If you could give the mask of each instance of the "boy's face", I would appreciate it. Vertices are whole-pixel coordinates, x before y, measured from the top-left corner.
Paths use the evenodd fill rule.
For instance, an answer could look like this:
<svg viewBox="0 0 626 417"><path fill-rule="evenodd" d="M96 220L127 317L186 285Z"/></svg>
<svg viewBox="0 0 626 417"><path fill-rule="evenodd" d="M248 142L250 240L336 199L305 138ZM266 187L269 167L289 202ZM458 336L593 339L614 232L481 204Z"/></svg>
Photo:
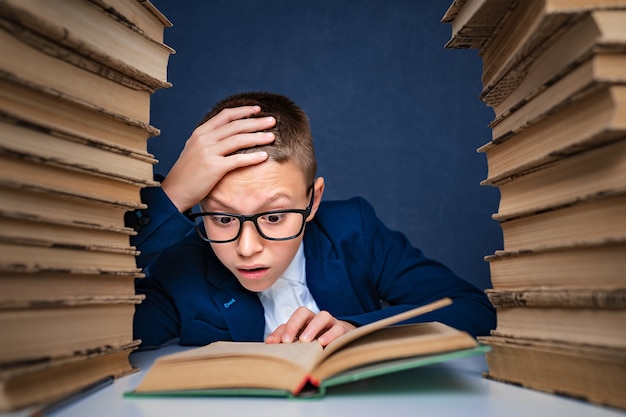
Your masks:
<svg viewBox="0 0 626 417"><path fill-rule="evenodd" d="M304 209L309 205L311 194L303 174L293 162L280 163L270 160L260 164L239 169L227 173L206 198L201 202L203 211L248 215L279 209ZM303 239L303 234L293 239L284 241L273 241L265 239L260 235L252 222L246 220L243 224L239 239L226 243L211 243L212 248L219 259L234 275L245 289L255 292L260 292L272 286L285 271L293 259ZM315 199L307 222L313 218L321 200L324 186L323 178L318 178L315 182Z"/></svg>

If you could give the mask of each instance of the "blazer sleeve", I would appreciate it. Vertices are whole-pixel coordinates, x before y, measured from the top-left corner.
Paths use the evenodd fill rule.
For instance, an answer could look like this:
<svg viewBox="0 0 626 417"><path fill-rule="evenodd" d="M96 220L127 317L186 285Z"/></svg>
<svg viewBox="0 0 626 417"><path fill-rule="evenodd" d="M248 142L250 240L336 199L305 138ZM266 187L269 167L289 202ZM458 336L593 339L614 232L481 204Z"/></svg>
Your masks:
<svg viewBox="0 0 626 417"><path fill-rule="evenodd" d="M160 187L148 187L141 190L141 201L148 207L126 213L125 220L126 226L134 229L138 233L131 237L131 245L135 246L141 252L136 261L139 267L144 268L151 264L163 250L168 248L179 242L190 233L195 233L194 224L184 214L180 213Z"/></svg>
<svg viewBox="0 0 626 417"><path fill-rule="evenodd" d="M352 270L353 279L363 280L364 276L370 293L375 293L388 307L349 317L341 318L355 323L364 324L449 296L453 301L452 305L416 318L412 322L439 321L461 330L465 330L474 336L485 335L495 327L495 311L484 292L457 275L442 263L427 257L421 251L412 245L404 234L388 229L376 215L372 206L361 198L357 199L359 215L354 217L361 219L359 234L363 239L357 239L352 248L360 253L351 254L352 259L359 257L365 261L366 270Z"/></svg>
<svg viewBox="0 0 626 417"><path fill-rule="evenodd" d="M137 266L141 268L147 277L135 280L136 293L147 295L142 303L136 306L133 324L134 338L142 340L141 349L157 347L169 340L180 336L180 316L173 296L174 292L173 284L176 280L176 263L167 250L180 242L194 230L193 223L180 213L160 187L148 187L141 190L141 199L146 208L126 213L125 220L126 225L133 228L138 234L131 236L130 244L138 248L140 253L136 258Z"/></svg>
<svg viewBox="0 0 626 417"><path fill-rule="evenodd" d="M160 347L163 343L180 336L180 316L173 296L175 295L173 287L168 283L176 281L175 262L167 252L154 261L152 265L145 269L146 278L138 279L135 284L137 294L142 294L147 297L139 304L135 306L135 312L133 322L133 334L135 339L141 340L140 349ZM155 274L151 273L150 267L154 268L160 273ZM167 278L164 282L163 277Z"/></svg>

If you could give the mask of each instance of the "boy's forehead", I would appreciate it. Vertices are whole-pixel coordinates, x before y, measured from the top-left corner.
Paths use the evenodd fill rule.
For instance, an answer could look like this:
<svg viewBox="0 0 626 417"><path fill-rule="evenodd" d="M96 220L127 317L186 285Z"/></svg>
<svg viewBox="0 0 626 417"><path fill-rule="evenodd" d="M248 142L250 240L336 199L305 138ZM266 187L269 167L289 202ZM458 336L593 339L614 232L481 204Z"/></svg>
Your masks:
<svg viewBox="0 0 626 417"><path fill-rule="evenodd" d="M245 193L260 195L270 194L278 191L296 196L307 190L309 185L305 183L305 178L303 173L295 163L291 162L283 162L279 163L275 161L269 160L257 165L240 168L226 174L213 190L218 194Z"/></svg>

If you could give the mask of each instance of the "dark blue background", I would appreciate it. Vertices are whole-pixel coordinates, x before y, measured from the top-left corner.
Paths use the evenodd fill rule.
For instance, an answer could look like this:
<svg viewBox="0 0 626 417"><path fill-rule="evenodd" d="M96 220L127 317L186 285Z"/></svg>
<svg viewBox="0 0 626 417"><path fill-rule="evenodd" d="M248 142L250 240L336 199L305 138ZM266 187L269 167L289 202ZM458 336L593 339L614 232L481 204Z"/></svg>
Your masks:
<svg viewBox="0 0 626 417"><path fill-rule="evenodd" d="M500 228L490 215L497 211L498 189L479 186L486 175L486 159L475 150L491 138L487 125L494 113L479 100L481 61L475 50L448 50L443 48L451 33L450 26L439 22L452 0L423 1L411 0L327 0L307 1L281 0L196 0L192 1L152 0L175 26L166 30L165 42L177 51L169 60L168 77L174 86L153 95L151 123L162 131L161 136L149 140L149 149L160 161L155 171L166 175L199 119L218 100L233 93L251 90L271 91L288 95L309 114L322 176L326 179L325 199L339 199L359 195L366 196L389 227L404 232L426 255L441 261L481 288L490 287L489 268L483 257L502 247Z"/></svg>

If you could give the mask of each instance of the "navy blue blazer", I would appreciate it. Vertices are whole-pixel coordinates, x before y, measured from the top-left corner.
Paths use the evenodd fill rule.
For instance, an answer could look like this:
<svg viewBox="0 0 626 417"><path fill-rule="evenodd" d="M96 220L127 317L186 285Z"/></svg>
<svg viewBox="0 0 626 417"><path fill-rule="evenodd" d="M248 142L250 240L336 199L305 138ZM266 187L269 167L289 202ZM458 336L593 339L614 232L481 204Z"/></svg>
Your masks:
<svg viewBox="0 0 626 417"><path fill-rule="evenodd" d="M304 247L306 262L306 281L312 295L321 310L326 310L339 319L362 325L444 297L452 297L452 305L417 318L412 321L439 321L468 332L475 336L488 334L495 326L495 311L483 292L459 277L441 263L428 258L418 249L413 247L403 234L389 229L377 218L371 205L360 197L345 201L323 202L313 220L307 224L304 234ZM179 343L185 345L203 345L217 340L262 341L264 333L264 311L256 294L244 289L213 253L210 246L197 236L191 222L175 208L159 187L141 191L148 209L133 213L130 223L139 231L132 241L142 253L138 258L138 265L144 268L147 277L136 281L137 292L146 295L145 301L136 307L134 326L135 337L142 340L142 347L157 346L173 338L179 338Z"/></svg>

